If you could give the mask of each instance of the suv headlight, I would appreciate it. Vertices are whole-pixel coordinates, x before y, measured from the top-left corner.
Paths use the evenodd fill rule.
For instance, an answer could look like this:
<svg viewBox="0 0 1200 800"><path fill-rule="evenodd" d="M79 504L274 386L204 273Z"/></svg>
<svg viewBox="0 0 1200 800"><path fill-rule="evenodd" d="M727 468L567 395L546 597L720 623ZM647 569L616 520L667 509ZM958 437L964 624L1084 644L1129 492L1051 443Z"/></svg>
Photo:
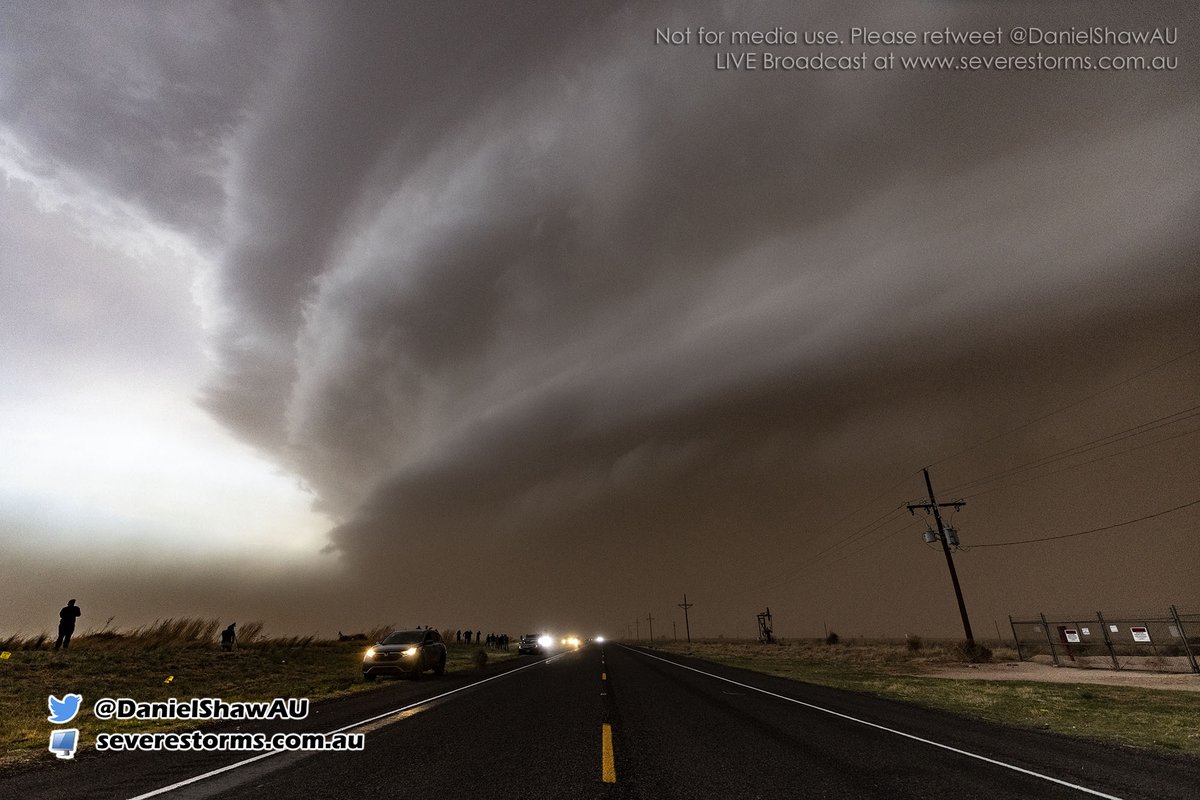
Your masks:
<svg viewBox="0 0 1200 800"><path fill-rule="evenodd" d="M410 647L406 649L402 652L402 655L407 656L412 656L417 654L419 648L415 647Z"/></svg>
<svg viewBox="0 0 1200 800"><path fill-rule="evenodd" d="M366 651L365 656L364 655L365 660L371 660L376 656L376 652L374 648L371 648Z"/></svg>

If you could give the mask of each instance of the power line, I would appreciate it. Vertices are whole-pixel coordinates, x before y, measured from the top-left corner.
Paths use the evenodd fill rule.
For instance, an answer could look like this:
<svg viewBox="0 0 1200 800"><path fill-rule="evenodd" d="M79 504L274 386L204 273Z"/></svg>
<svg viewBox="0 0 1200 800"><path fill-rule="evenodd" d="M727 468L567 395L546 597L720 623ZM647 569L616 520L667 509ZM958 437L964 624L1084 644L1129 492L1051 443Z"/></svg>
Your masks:
<svg viewBox="0 0 1200 800"><path fill-rule="evenodd" d="M1051 453L1028 462L955 485L948 491L959 492L1011 476L1102 447L1200 416L1200 404L1189 408L1132 426L1062 450Z"/></svg>
<svg viewBox="0 0 1200 800"><path fill-rule="evenodd" d="M1086 461L1070 465L1012 483L1007 483L982 491L964 495L964 499L976 498L988 494L1024 485L1047 477L1065 472L1152 446L1165 443L1175 439L1200 433L1200 427L1159 439L1093 458Z"/></svg>
<svg viewBox="0 0 1200 800"><path fill-rule="evenodd" d="M828 563L831 566L837 563L860 554L880 545L895 536L921 524L920 519L913 519L905 518L903 524L883 536L872 542L867 543L862 547L852 552L844 554L840 557Z"/></svg>
<svg viewBox="0 0 1200 800"><path fill-rule="evenodd" d="M931 466L936 466L971 451L1035 424L1088 401L1100 395L1129 383L1157 370L1200 352L1200 347L1198 347L1156 364L1134 375L1109 385L1066 405L962 449L934 462Z"/></svg>
<svg viewBox="0 0 1200 800"><path fill-rule="evenodd" d="M878 500L890 494L907 482L912 475L919 474L920 470L916 470L895 483L895 484L881 491L868 500L860 504L842 517L832 523L829 527L831 530L852 517L861 510Z"/></svg>
<svg viewBox="0 0 1200 800"><path fill-rule="evenodd" d="M891 509L862 526L852 531L844 538L837 540L832 544L808 558L810 564L813 559L818 559L828 552L842 548L864 535L872 528L887 522L889 518L897 514L903 508L902 504ZM834 522L827 526L826 530L832 532L841 524L872 504L893 492L909 480L912 475L906 475L903 479L886 488L860 504ZM790 567L765 580L764 583L770 583L792 572L797 567Z"/></svg>
<svg viewBox="0 0 1200 800"><path fill-rule="evenodd" d="M876 534L899 514L906 504L902 504L878 516L805 559L805 563L781 571L763 581L754 589L776 588L813 572L819 565L836 563L872 548L910 527L910 522L877 538ZM958 493L965 488L977 488L1033 470L1170 425L1200 416L1200 405L1134 426L1042 457L1033 461L968 481L947 491ZM1199 346L1151 366L1133 375L1108 385L1077 400L946 456L930 465L935 466L1035 424L1200 352ZM856 506L825 529L831 532L912 478L906 477ZM1171 436L1145 445L1140 445L1046 473L1028 480L1034 480L1175 438ZM842 552L851 545L869 537L875 539L850 552ZM967 496L976 496L1007 488L1003 485ZM1016 543L974 546L1000 546Z"/></svg>
<svg viewBox="0 0 1200 800"><path fill-rule="evenodd" d="M862 553L879 545L898 534L902 533L918 524L919 520L908 518L902 518L902 524L874 540L850 552L830 554L831 560L815 560L792 572L783 574L756 588L760 590L777 588L814 573L820 566L832 566Z"/></svg>
<svg viewBox="0 0 1200 800"><path fill-rule="evenodd" d="M1186 508L1200 504L1200 498L1193 501L1165 510L1123 522L1074 533L1009 542L972 545L969 549L988 547L997 547L1018 545L1072 538L1114 529L1173 513Z"/></svg>
<svg viewBox="0 0 1200 800"><path fill-rule="evenodd" d="M869 535L899 515L903 506L898 506L844 538L839 540L808 558L805 563L797 566L790 567L764 580L759 588L770 588L787 583L803 574L807 574L813 566L865 536Z"/></svg>

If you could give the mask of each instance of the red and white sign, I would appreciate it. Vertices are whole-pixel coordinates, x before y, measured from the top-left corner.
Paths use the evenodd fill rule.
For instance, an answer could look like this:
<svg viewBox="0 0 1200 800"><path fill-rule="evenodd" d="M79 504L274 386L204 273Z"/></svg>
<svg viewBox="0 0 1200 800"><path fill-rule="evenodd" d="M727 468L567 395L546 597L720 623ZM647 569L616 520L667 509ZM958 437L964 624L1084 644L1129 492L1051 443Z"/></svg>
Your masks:
<svg viewBox="0 0 1200 800"><path fill-rule="evenodd" d="M1152 642L1147 627L1131 627L1131 632L1135 642L1143 642L1147 643Z"/></svg>

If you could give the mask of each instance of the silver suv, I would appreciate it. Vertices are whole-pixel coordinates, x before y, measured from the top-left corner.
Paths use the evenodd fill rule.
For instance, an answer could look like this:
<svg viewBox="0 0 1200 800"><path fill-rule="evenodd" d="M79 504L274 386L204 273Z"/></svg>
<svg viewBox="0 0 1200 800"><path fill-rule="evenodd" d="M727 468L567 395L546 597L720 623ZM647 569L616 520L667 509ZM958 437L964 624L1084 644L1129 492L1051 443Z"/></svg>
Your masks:
<svg viewBox="0 0 1200 800"><path fill-rule="evenodd" d="M426 669L432 669L438 676L445 672L447 649L439 633L431 629L397 630L366 651L362 667L364 679L370 682L380 675L409 676L418 680Z"/></svg>

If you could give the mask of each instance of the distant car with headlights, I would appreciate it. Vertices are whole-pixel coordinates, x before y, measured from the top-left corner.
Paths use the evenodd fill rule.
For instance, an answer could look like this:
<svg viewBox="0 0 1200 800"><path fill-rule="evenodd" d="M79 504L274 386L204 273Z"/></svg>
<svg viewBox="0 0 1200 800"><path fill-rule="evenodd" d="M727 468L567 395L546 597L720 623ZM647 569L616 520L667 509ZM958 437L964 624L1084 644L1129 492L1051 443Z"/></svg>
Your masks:
<svg viewBox="0 0 1200 800"><path fill-rule="evenodd" d="M530 654L540 654L548 651L553 643L553 639L549 636L545 634L527 634L522 636L519 641L517 650L519 655Z"/></svg>
<svg viewBox="0 0 1200 800"><path fill-rule="evenodd" d="M433 629L396 630L366 651L362 667L364 680L372 681L381 676L409 676L414 679L419 679L425 670L431 670L438 675L444 674L447 655L447 649L439 633Z"/></svg>

